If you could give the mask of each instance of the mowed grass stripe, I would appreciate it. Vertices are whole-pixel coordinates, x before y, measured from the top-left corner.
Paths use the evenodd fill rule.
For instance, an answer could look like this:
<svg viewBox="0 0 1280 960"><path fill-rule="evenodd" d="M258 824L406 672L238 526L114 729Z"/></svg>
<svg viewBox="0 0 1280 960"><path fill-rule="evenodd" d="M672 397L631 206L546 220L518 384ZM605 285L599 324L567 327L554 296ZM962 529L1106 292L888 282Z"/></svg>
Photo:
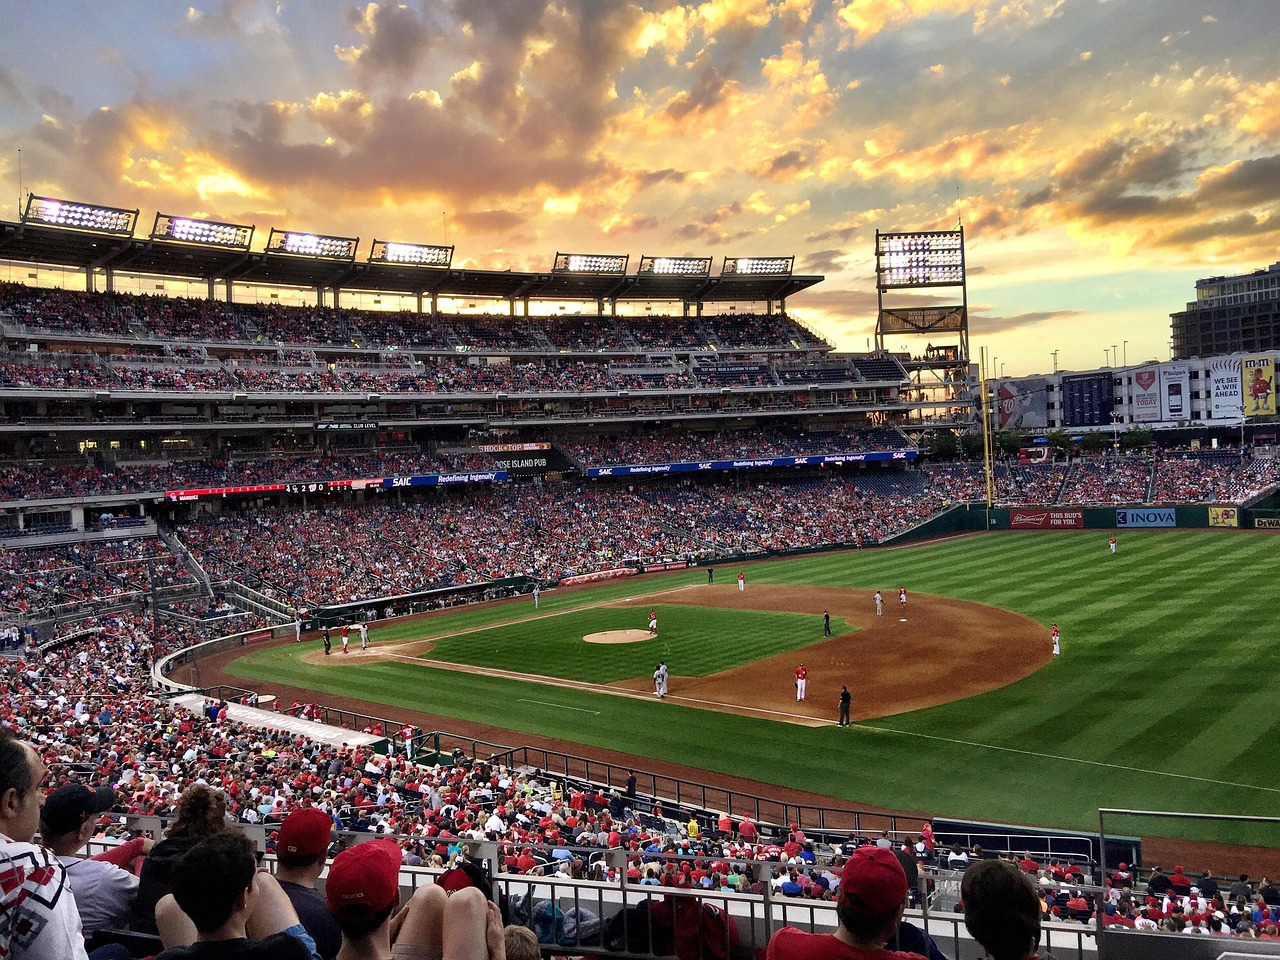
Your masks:
<svg viewBox="0 0 1280 960"><path fill-rule="evenodd" d="M1101 805L1266 814L1273 813L1280 776L1266 759L1278 733L1271 719L1280 690L1279 613L1273 599L1279 540L1264 534L1199 531L1120 531L1120 553L1109 556L1106 531L992 534L903 549L852 551L742 567L748 581L830 585L954 596L1014 610L1045 624L1056 619L1063 628L1064 656L1021 682L988 694L844 730L803 728L725 714L695 713L669 703L621 700L615 708L596 705L614 698L455 673L381 664L374 681L299 664L290 644L278 658L237 663L242 672L380 701L392 696L404 706L775 783L780 794L793 787L897 809L1088 829ZM563 595L574 606L705 582L705 570ZM532 614L532 603L523 601L408 625L435 633ZM600 712L579 714L522 702L526 698ZM733 577L737 567L719 565L716 578ZM736 643L734 630L715 645ZM544 592L543 607L562 598ZM833 691L809 691L819 701Z"/></svg>

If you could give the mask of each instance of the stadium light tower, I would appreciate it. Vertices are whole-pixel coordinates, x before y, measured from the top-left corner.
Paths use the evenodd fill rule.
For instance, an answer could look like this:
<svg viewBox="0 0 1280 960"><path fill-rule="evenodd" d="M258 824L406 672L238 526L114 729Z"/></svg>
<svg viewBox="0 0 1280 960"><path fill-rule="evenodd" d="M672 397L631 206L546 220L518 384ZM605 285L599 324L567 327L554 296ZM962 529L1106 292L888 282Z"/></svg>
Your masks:
<svg viewBox="0 0 1280 960"><path fill-rule="evenodd" d="M794 257L725 257L722 265L721 276L789 276L793 273Z"/></svg>
<svg viewBox="0 0 1280 960"><path fill-rule="evenodd" d="M553 273L611 274L621 275L625 274L630 255L613 255L577 254L557 252L553 264Z"/></svg>
<svg viewBox="0 0 1280 960"><path fill-rule="evenodd" d="M272 228L266 247L266 253L320 259L350 261L354 260L359 238L348 238L293 231L288 231Z"/></svg>
<svg viewBox="0 0 1280 960"><path fill-rule="evenodd" d="M31 194L21 222L121 236L132 236L135 227L139 211L97 205L38 196Z"/></svg>
<svg viewBox="0 0 1280 960"><path fill-rule="evenodd" d="M664 275L690 277L704 277L709 276L712 263L712 257L662 257L642 256L638 269L638 274Z"/></svg>
<svg viewBox="0 0 1280 960"><path fill-rule="evenodd" d="M240 225L157 213L151 234L152 239L172 240L187 243L231 249L249 250L255 228L251 225Z"/></svg>
<svg viewBox="0 0 1280 960"><path fill-rule="evenodd" d="M368 259L369 263L379 263L446 268L450 267L455 248L451 245L434 245L380 240L374 239Z"/></svg>

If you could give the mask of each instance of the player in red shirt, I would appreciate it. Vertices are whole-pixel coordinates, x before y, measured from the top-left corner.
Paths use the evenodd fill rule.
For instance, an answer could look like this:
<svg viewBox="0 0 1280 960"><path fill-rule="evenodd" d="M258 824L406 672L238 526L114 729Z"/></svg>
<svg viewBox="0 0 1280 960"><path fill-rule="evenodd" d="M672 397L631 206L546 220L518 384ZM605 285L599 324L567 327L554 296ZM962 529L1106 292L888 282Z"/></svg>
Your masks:
<svg viewBox="0 0 1280 960"><path fill-rule="evenodd" d="M899 599L901 608L905 609L907 602L907 593L904 585L899 589Z"/></svg>
<svg viewBox="0 0 1280 960"><path fill-rule="evenodd" d="M807 676L807 671L802 663L795 669L796 697L797 701L802 701L806 699Z"/></svg>

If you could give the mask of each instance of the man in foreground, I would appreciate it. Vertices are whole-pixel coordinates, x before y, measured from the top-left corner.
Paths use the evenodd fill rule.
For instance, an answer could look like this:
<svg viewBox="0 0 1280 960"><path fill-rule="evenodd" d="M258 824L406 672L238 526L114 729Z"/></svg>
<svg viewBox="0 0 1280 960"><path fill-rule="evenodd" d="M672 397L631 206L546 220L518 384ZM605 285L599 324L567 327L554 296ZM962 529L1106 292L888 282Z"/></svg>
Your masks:
<svg viewBox="0 0 1280 960"><path fill-rule="evenodd" d="M837 901L838 928L834 934L807 933L790 926L777 930L767 946L767 960L915 960L920 954L886 950L883 945L895 937L902 918L908 895L908 883L903 868L891 849L867 846L860 848L851 856L842 869Z"/></svg>
<svg viewBox="0 0 1280 960"><path fill-rule="evenodd" d="M43 794L41 785L46 773L44 761L32 747L16 738L8 729L0 728L0 956L36 960L82 960L87 957L77 906L63 866L52 852L31 842L39 823Z"/></svg>

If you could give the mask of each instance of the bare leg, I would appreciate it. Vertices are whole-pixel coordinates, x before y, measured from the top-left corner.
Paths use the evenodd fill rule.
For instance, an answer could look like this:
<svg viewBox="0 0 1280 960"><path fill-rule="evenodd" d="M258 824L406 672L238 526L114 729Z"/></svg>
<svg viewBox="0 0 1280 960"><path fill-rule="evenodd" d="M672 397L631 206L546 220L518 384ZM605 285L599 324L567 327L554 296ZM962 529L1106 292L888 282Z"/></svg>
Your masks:
<svg viewBox="0 0 1280 960"><path fill-rule="evenodd" d="M497 906L487 901L479 889L472 887L456 891L449 899L444 921L443 960L505 960L505 944L501 916Z"/></svg>
<svg viewBox="0 0 1280 960"><path fill-rule="evenodd" d="M177 946L188 946L194 942L197 936L197 931L193 923L177 903L172 894L167 894L158 901L155 910L155 918L159 934L166 949Z"/></svg>
<svg viewBox="0 0 1280 960"><path fill-rule="evenodd" d="M433 884L418 887L410 899L393 920L391 938L398 956L402 951L407 955L437 960L441 957L444 921L448 895L442 888Z"/></svg>

